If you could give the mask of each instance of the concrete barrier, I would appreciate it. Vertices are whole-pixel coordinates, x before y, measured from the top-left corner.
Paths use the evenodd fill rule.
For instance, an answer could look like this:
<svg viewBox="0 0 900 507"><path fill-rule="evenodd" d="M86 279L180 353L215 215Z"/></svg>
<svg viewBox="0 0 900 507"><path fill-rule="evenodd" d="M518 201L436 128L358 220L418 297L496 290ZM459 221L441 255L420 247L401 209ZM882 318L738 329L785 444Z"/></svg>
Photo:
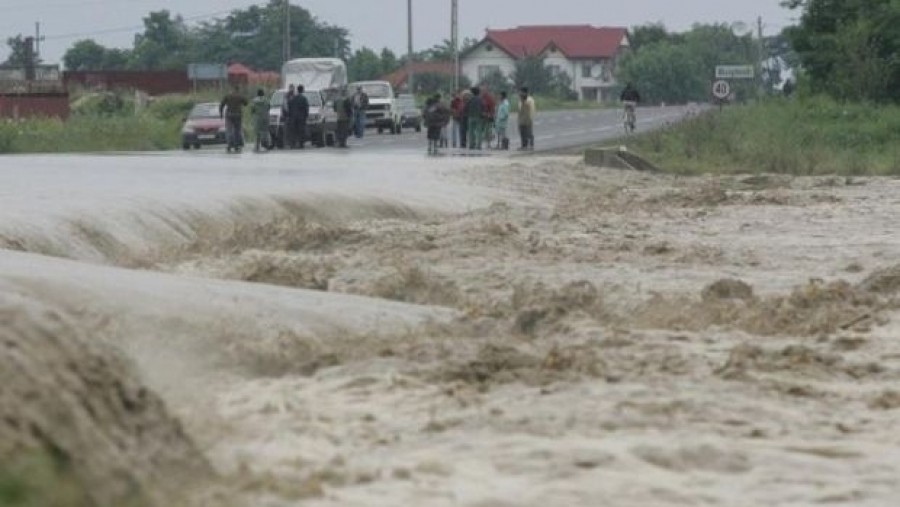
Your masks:
<svg viewBox="0 0 900 507"><path fill-rule="evenodd" d="M659 171L659 168L645 159L631 152L618 148L594 148L585 150L585 163L590 166L627 170L650 171Z"/></svg>

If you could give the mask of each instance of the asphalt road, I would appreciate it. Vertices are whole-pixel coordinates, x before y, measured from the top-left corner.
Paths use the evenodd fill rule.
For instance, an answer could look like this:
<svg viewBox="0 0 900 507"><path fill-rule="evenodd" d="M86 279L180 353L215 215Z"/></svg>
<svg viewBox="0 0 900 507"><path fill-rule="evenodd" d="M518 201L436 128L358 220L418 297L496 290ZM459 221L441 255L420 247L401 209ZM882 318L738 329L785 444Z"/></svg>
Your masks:
<svg viewBox="0 0 900 507"><path fill-rule="evenodd" d="M601 109L539 112L535 125L535 145L537 151L553 151L561 149L600 143L622 137L624 133L621 109ZM406 129L401 135L379 134L370 128L362 140L352 139L350 145L354 148L367 151L397 151L424 150L426 145L425 132L416 133L411 129ZM691 108L684 106L670 106L668 107L644 107L637 110L638 131L649 130L680 121L690 112ZM515 114L510 121L512 130L509 134L513 151L519 144L519 140Z"/></svg>

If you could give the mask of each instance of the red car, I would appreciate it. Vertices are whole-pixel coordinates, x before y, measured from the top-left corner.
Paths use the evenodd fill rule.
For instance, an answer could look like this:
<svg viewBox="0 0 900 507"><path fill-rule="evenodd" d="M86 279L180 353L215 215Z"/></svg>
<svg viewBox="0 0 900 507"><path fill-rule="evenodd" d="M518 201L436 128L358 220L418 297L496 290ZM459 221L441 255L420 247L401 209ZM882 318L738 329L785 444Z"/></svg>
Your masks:
<svg viewBox="0 0 900 507"><path fill-rule="evenodd" d="M226 123L220 116L219 103L202 103L194 106L187 118L182 129L182 141L184 150L189 150L192 146L198 150L202 145L227 144Z"/></svg>

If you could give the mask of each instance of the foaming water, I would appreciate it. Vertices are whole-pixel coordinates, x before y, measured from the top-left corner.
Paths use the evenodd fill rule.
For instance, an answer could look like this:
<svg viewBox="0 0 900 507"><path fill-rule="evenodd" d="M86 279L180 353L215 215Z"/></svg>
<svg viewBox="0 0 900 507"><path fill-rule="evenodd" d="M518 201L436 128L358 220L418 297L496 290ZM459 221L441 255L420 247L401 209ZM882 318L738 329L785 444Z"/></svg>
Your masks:
<svg viewBox="0 0 900 507"><path fill-rule="evenodd" d="M270 197L262 198L241 198L215 209L199 209L182 206L167 206L100 216L86 216L68 219L39 230L10 230L0 233L0 248L124 267L142 268L192 257L221 255L259 248L273 250L313 248L340 240L348 231L344 224L352 221L386 219L417 219L429 213L425 210L413 208L400 202L374 198L358 198L334 196L311 196L304 198Z"/></svg>

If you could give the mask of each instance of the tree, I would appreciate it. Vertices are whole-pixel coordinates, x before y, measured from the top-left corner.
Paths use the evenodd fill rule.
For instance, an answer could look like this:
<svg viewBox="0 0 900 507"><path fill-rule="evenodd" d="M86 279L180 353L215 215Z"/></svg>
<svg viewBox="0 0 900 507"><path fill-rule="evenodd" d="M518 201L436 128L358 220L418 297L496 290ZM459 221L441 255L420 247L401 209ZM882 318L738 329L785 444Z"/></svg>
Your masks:
<svg viewBox="0 0 900 507"><path fill-rule="evenodd" d="M366 47L357 50L349 60L348 65L348 72L352 81L375 80L382 76L382 62L378 55L372 50Z"/></svg>
<svg viewBox="0 0 900 507"><path fill-rule="evenodd" d="M284 3L280 0L271 0L264 6L255 5L245 9L235 9L226 17L201 24L199 28L192 30L192 47L190 53L192 61L229 62L243 62L263 70L280 70L282 63L282 46L284 30ZM307 9L291 4L291 58L332 56L345 59L350 57L349 35L346 29L319 22Z"/></svg>
<svg viewBox="0 0 900 507"><path fill-rule="evenodd" d="M543 58L535 56L528 56L517 61L515 65L515 69L511 77L516 87L517 88L528 87L532 93L541 94L548 92L553 78L552 70L545 66Z"/></svg>
<svg viewBox="0 0 900 507"><path fill-rule="evenodd" d="M26 57L27 53L26 38L20 34L16 36L7 38L7 45L10 49L10 54L6 61L2 64L5 66L18 67L22 67L26 65ZM34 64L40 63L40 60L36 58Z"/></svg>
<svg viewBox="0 0 900 507"><path fill-rule="evenodd" d="M620 80L624 82L633 82L640 89L643 101L652 103L663 102L685 102L703 100L707 95L707 83L700 59L686 46L664 41L647 46L625 57L620 68Z"/></svg>
<svg viewBox="0 0 900 507"><path fill-rule="evenodd" d="M63 62L67 70L79 71L86 70L100 70L104 68L104 63L107 49L103 46L91 39L79 40L70 48L66 52L63 57Z"/></svg>
<svg viewBox="0 0 900 507"><path fill-rule="evenodd" d="M638 51L644 47L663 42L675 42L679 37L675 34L669 33L662 23L655 23L637 26L632 28L630 36L631 50Z"/></svg>
<svg viewBox="0 0 900 507"><path fill-rule="evenodd" d="M494 70L486 75L478 84L486 86L491 90L496 91L508 91L512 85L509 79L499 70Z"/></svg>
<svg viewBox="0 0 900 507"><path fill-rule="evenodd" d="M189 61L187 50L189 46L190 35L181 17L177 16L173 18L168 10L152 12L143 20L144 26L144 32L136 36L130 65L135 69L148 70L184 68Z"/></svg>
<svg viewBox="0 0 900 507"><path fill-rule="evenodd" d="M386 75L392 73L400 68L399 62L394 52L388 48L383 48L380 55L381 65L381 75Z"/></svg>
<svg viewBox="0 0 900 507"><path fill-rule="evenodd" d="M783 3L786 7L803 11L799 25L788 30L787 34L797 53L803 70L813 91L825 93L844 100L900 101L900 30L900 3L896 0L789 0Z"/></svg>

